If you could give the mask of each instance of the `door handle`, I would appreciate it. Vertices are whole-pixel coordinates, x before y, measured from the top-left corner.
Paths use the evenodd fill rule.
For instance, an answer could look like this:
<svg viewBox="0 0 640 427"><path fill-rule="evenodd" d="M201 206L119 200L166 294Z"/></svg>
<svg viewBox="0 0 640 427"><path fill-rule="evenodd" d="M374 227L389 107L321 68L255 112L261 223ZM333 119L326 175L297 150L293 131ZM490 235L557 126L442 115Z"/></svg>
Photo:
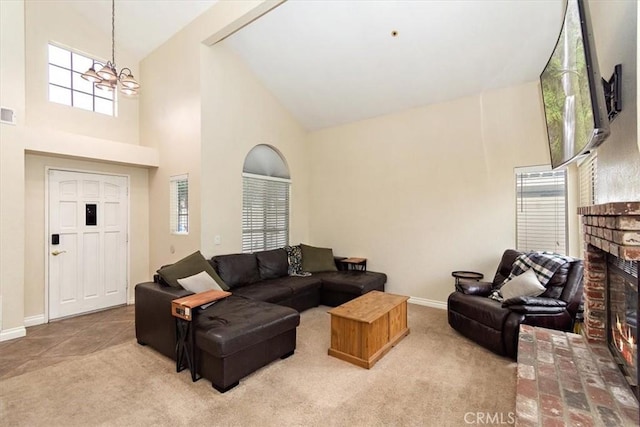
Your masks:
<svg viewBox="0 0 640 427"><path fill-rule="evenodd" d="M54 256L57 256L63 253L66 253L66 250L60 251L54 250L56 251L54 251L50 253Z"/></svg>

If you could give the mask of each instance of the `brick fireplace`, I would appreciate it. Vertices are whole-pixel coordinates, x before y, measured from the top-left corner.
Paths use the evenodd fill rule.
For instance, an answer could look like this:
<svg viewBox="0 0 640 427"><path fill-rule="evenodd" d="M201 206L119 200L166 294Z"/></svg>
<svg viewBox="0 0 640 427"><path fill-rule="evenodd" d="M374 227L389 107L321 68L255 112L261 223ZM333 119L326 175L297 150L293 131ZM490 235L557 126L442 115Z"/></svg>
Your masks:
<svg viewBox="0 0 640 427"><path fill-rule="evenodd" d="M623 202L581 207L578 211L582 218L585 247L584 304L584 334L591 343L607 343L613 354L631 385L635 386L634 391L638 396L637 349L638 338L637 327L638 297L638 261L640 261L640 202Z"/></svg>
<svg viewBox="0 0 640 427"><path fill-rule="evenodd" d="M518 365L516 395L516 427L559 426L639 426L637 361L638 263L640 259L640 202L627 203L611 203L579 208L579 213L582 217L585 246L584 273L584 323L581 335L521 325L518 346ZM636 362L635 373L624 368L625 361ZM629 289L635 293L635 300L626 294Z"/></svg>

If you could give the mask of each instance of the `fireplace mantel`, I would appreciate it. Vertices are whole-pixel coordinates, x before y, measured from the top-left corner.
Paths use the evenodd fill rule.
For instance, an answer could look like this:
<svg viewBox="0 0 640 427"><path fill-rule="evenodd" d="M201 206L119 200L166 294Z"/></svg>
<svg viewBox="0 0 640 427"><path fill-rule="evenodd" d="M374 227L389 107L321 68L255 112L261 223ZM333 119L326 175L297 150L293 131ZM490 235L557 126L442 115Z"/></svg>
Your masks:
<svg viewBox="0 0 640 427"><path fill-rule="evenodd" d="M578 207L578 214L583 215L584 242L626 261L640 261L640 202L618 202L582 207Z"/></svg>

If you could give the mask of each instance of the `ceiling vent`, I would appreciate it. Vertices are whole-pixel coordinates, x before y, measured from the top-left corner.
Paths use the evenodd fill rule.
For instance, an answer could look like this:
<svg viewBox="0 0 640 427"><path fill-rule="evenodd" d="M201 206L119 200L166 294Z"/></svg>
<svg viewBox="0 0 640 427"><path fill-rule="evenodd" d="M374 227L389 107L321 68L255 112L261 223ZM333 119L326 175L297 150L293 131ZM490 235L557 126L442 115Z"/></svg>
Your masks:
<svg viewBox="0 0 640 427"><path fill-rule="evenodd" d="M0 107L0 123L7 124L16 125L16 118L15 111L12 109L4 107Z"/></svg>

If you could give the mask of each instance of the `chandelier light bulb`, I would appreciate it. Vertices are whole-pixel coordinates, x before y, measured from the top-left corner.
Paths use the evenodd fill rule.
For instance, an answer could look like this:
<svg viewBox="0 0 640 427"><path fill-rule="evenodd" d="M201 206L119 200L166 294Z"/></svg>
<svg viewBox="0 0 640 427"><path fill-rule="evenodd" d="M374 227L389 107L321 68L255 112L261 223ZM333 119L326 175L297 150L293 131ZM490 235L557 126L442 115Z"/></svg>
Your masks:
<svg viewBox="0 0 640 427"><path fill-rule="evenodd" d="M95 84L95 87L101 90L107 91L110 92L114 91L116 85L115 84L105 80Z"/></svg>
<svg viewBox="0 0 640 427"><path fill-rule="evenodd" d="M119 79L121 86L125 87L129 89L138 89L140 86L138 82L135 79L131 72L128 68L126 68L121 71Z"/></svg>
<svg viewBox="0 0 640 427"><path fill-rule="evenodd" d="M91 68L81 75L82 78L92 83L98 83L102 81L102 78L96 73L95 68L95 64L90 67Z"/></svg>
<svg viewBox="0 0 640 427"><path fill-rule="evenodd" d="M124 95L131 96L137 95L138 93L136 89L128 88L123 86L122 88L121 86L120 92L124 94Z"/></svg>

